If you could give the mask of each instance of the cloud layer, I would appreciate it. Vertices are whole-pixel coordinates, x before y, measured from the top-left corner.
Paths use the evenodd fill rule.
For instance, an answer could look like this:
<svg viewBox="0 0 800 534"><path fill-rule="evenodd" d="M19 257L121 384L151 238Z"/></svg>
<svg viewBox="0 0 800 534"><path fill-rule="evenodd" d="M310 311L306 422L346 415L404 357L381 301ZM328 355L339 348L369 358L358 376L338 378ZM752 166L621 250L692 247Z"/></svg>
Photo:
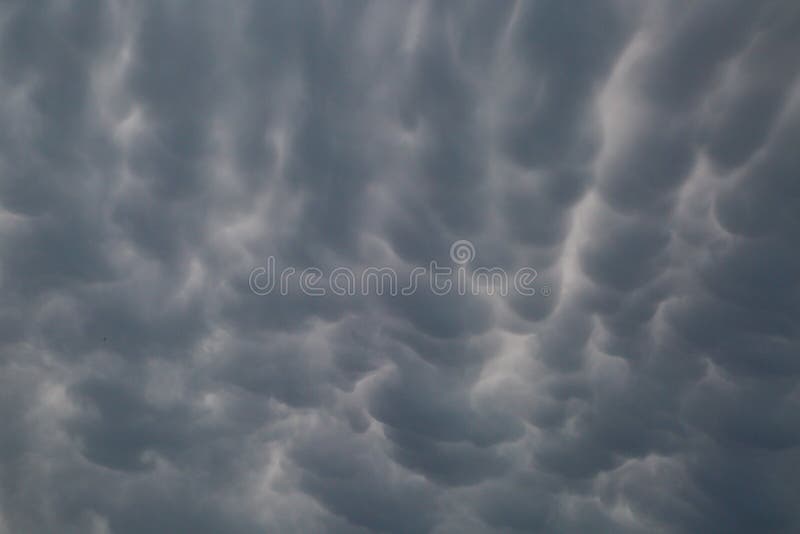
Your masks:
<svg viewBox="0 0 800 534"><path fill-rule="evenodd" d="M0 521L0 533L513 532L795 532L800 530L800 251L800 89L800 6L791 0L461 2L59 1L4 1L0 11ZM254 295L247 284L250 271L272 254L283 265L324 268L390 266L403 273L434 260L446 265L450 244L462 238L476 244L475 266L534 267L553 295L344 296Z"/></svg>

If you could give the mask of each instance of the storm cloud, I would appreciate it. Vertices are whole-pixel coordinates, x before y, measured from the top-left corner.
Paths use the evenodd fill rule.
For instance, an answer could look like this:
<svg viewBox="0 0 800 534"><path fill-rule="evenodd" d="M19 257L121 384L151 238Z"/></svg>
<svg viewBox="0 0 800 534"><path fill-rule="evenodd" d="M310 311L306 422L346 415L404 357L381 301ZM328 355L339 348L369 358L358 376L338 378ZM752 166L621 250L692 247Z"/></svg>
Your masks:
<svg viewBox="0 0 800 534"><path fill-rule="evenodd" d="M18 1L0 3L0 534L262 533L799 532L800 490L800 4L793 0L443 2L425 1ZM298 269L389 267L406 274L432 261L451 266L450 245L466 239L476 247L471 268L536 269L537 294L435 294L424 287L412 295L254 294L247 277L269 257Z"/></svg>

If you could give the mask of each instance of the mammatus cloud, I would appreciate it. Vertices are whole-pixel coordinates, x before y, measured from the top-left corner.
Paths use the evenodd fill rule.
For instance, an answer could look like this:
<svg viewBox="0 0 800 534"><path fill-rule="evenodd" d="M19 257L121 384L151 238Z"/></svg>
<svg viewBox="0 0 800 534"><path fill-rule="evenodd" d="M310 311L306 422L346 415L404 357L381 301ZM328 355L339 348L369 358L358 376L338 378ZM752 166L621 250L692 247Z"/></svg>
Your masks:
<svg viewBox="0 0 800 534"><path fill-rule="evenodd" d="M513 532L795 532L800 530L800 298L799 65L800 8L795 1L586 2L139 2L4 2L0 12L0 533ZM533 269L550 294L415 291L410 295L253 293L247 277L266 261L323 271L388 267L403 277L433 261L454 267L450 246L461 239L475 247L468 268Z"/></svg>

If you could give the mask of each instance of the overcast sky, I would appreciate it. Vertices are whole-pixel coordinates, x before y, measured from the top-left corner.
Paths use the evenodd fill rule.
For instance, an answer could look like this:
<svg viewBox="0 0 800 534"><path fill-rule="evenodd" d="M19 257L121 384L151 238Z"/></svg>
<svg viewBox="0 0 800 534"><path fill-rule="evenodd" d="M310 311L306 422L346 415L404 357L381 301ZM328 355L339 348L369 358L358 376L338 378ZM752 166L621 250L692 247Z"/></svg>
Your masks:
<svg viewBox="0 0 800 534"><path fill-rule="evenodd" d="M21 0L0 2L0 534L347 533L800 533L800 4L796 0L376 1L250 1ZM450 246L468 239L476 252L469 268L536 269L537 294L368 295L254 294L247 278L272 255L280 268L387 267L405 274L432 261L451 266Z"/></svg>

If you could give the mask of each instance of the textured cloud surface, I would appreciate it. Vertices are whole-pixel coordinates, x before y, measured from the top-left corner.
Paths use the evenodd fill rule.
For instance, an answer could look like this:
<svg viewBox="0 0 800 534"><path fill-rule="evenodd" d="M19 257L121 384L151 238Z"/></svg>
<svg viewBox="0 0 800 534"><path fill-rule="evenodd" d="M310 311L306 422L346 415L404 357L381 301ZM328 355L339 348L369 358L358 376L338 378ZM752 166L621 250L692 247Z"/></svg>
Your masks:
<svg viewBox="0 0 800 534"><path fill-rule="evenodd" d="M800 4L794 0L444 2L92 1L19 1L0 6L0 533L204 533L799 532L800 489ZM412 295L256 295L248 285L249 272L273 255L280 265L319 268L389 266L405 274L434 260L446 265L451 243L462 238L475 244L474 267L535 268L549 295L436 294L423 289Z"/></svg>

